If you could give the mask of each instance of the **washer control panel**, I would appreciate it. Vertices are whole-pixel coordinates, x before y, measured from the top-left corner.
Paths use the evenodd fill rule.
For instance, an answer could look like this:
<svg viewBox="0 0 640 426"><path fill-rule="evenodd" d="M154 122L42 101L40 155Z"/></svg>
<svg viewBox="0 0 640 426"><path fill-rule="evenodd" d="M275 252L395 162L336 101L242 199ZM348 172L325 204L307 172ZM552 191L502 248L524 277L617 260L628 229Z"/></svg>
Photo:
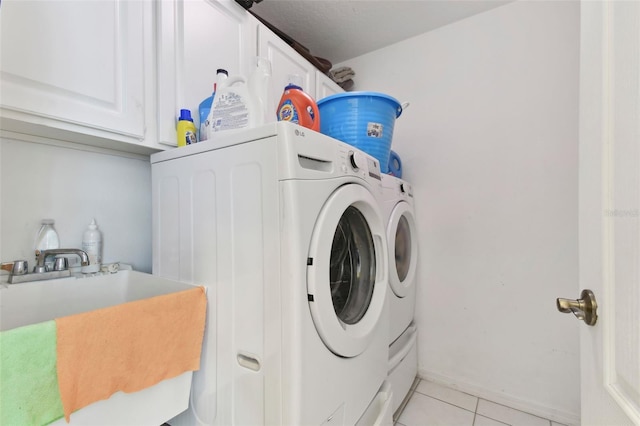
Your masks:
<svg viewBox="0 0 640 426"><path fill-rule="evenodd" d="M380 163L376 160L372 158L368 157L367 157L369 168L369 176L374 178L381 181Z"/></svg>
<svg viewBox="0 0 640 426"><path fill-rule="evenodd" d="M358 172L360 168L357 161L356 156L354 151L349 151L348 156L349 161L351 168L354 172Z"/></svg>
<svg viewBox="0 0 640 426"><path fill-rule="evenodd" d="M361 151L345 145L344 147L340 147L339 152L340 162L341 164L340 169L344 174L357 175L365 179L369 179L373 178L381 182L380 164L375 158L369 156Z"/></svg>

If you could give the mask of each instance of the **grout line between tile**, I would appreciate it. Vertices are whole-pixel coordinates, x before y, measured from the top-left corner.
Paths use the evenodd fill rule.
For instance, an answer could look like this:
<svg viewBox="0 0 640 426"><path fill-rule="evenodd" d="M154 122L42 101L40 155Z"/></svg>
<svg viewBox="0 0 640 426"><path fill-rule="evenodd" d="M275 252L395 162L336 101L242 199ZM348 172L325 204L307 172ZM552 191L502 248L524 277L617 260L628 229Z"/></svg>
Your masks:
<svg viewBox="0 0 640 426"><path fill-rule="evenodd" d="M476 406L474 411L474 415L472 425L475 426L475 422L478 414L477 415L477 411L479 403L480 398L476 397L477 398L476 402Z"/></svg>
<svg viewBox="0 0 640 426"><path fill-rule="evenodd" d="M429 382L455 391L466 395L474 397L479 399L481 398L477 395L467 392L461 390L455 387L452 387L448 385L444 384L440 382L435 382L427 380L421 379L427 382ZM417 386L416 384L416 388L417 390Z"/></svg>
<svg viewBox="0 0 640 426"><path fill-rule="evenodd" d="M477 398L475 411L472 411L449 402L423 393L417 390L419 382L423 379L416 377L411 387L410 395L417 393L421 395L447 404L474 414L473 424L474 424L478 415L508 426L512 426L510 424L506 423L502 420L496 419L485 414L478 413L478 411L480 400L483 400L489 403L494 404L538 418L549 422L549 426L553 426L552 420L547 418L518 409L483 398L443 385L443 386L461 393ZM404 405L398 411L400 415L411 398L407 398ZM395 422L401 426L405 426L400 423ZM566 426L561 424L557 423L561 426Z"/></svg>
<svg viewBox="0 0 640 426"><path fill-rule="evenodd" d="M501 420L495 419L484 414L477 414L477 416L485 417L486 418L494 421L498 423L502 424L506 426L512 426L512 425Z"/></svg>
<svg viewBox="0 0 640 426"><path fill-rule="evenodd" d="M482 399L490 403L502 406L512 410L516 411L544 420L548 421L550 425L551 426L551 420L522 410L511 407L507 405L502 404L482 398L479 398L479 400ZM488 417L487 415L481 414L483 416ZM501 420L496 420L499 421Z"/></svg>
<svg viewBox="0 0 640 426"><path fill-rule="evenodd" d="M420 392L415 391L415 393L417 393L423 396L442 402L447 404L465 411L473 413L473 411L467 409L451 403L447 401L428 395L426 395Z"/></svg>
<svg viewBox="0 0 640 426"><path fill-rule="evenodd" d="M480 415L487 418L492 420L498 422L509 425L510 424L508 424L501 420L496 419L486 414L478 414ZM495 403L492 401L490 401L482 398L478 398L478 402L476 408L476 412L477 412L479 405L479 403L481 399L491 403ZM508 408L512 408L501 404L497 404Z"/></svg>
<svg viewBox="0 0 640 426"><path fill-rule="evenodd" d="M464 410L470 412L476 412L466 408L456 405L452 403L431 395L426 394L419 391L418 392L417 387L413 392L413 393L417 393L423 396L425 396L448 404L453 406ZM478 404L479 398L474 396L477 400L476 404L476 408L475 410L477 411ZM472 396L474 395L469 395Z"/></svg>

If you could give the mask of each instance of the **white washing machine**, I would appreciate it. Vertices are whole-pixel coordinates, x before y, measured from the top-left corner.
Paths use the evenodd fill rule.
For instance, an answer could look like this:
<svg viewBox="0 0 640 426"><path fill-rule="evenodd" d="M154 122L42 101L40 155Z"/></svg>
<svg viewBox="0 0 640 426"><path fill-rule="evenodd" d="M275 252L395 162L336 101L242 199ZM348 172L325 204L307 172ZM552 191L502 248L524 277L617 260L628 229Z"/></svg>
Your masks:
<svg viewBox="0 0 640 426"><path fill-rule="evenodd" d="M195 373L189 409L168 423L175 425L322 425L354 425L362 418L369 422L390 418L391 393L384 382L387 375L388 330L387 313L388 252L385 226L378 202L382 190L379 163L359 150L313 131L287 123L273 123L263 127L225 134L205 142L152 155L153 227L153 274L206 286L209 304L201 369Z"/></svg>
<svg viewBox="0 0 640 426"><path fill-rule="evenodd" d="M383 191L381 201L386 224L390 266L389 273L389 354L388 379L394 396L393 405L394 413L398 409L409 392L417 373L417 329L413 322L415 313L416 293L416 274L418 254L417 236L412 186L404 180L388 175L382 175Z"/></svg>

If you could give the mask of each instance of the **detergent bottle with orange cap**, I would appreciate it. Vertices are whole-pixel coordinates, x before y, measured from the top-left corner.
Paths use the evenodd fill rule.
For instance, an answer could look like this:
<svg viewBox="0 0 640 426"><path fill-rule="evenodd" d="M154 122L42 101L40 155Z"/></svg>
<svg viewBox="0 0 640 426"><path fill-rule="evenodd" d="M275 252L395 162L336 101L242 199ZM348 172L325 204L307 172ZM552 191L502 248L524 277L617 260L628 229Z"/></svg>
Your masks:
<svg viewBox="0 0 640 426"><path fill-rule="evenodd" d="M300 85L289 83L285 88L277 110L277 115L278 121L287 121L292 122L319 132L320 130L320 117L317 105L311 96L304 92Z"/></svg>

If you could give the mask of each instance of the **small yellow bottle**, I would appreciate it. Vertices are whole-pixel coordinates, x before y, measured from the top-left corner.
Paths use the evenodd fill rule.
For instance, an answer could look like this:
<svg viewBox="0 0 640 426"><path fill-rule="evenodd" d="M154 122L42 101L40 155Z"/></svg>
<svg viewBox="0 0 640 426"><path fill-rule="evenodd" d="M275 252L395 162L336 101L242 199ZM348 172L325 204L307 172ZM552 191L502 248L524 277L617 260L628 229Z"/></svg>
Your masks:
<svg viewBox="0 0 640 426"><path fill-rule="evenodd" d="M177 126L177 139L178 147L182 147L188 145L197 143L196 128L192 119L190 110L186 109L180 109L180 115L179 120Z"/></svg>

